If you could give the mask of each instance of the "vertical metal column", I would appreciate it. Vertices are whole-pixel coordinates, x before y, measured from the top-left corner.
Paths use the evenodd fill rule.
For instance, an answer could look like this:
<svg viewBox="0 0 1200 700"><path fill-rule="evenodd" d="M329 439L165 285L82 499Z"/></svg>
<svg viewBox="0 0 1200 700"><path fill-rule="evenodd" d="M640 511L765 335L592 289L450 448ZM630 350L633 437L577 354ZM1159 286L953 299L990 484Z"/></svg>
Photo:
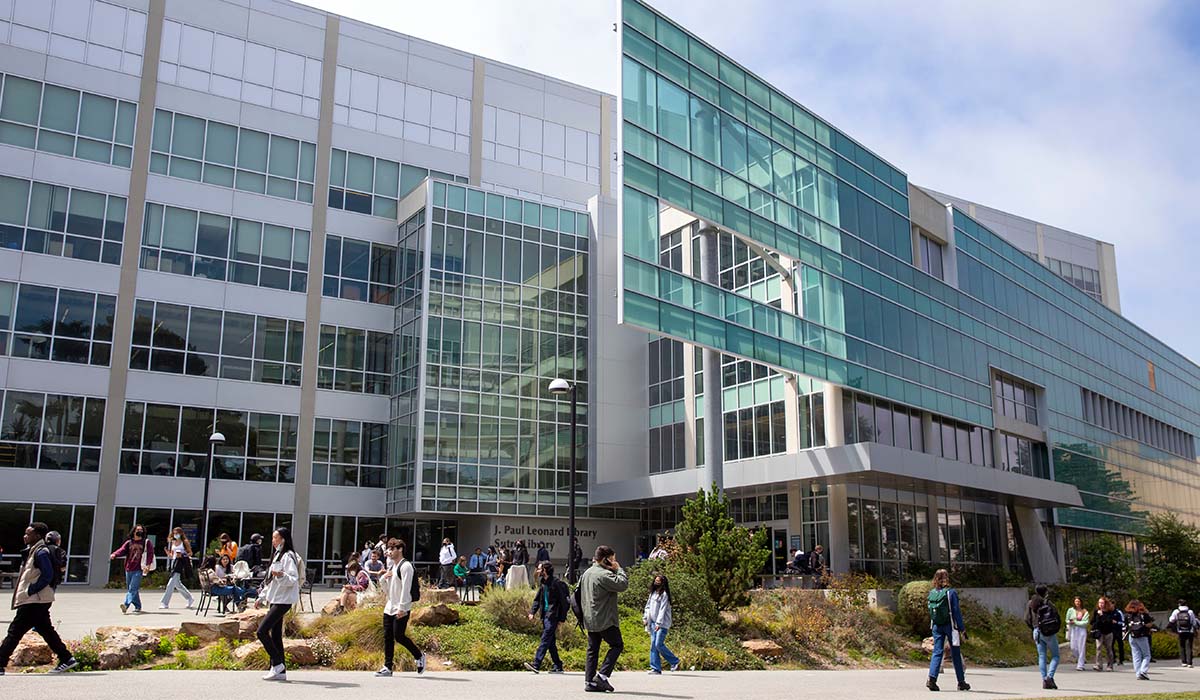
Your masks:
<svg viewBox="0 0 1200 700"><path fill-rule="evenodd" d="M704 435L705 457L704 469L708 477L703 485L705 489L712 487L718 492L724 492L723 459L724 443L721 365L721 352L705 348L702 355L705 423ZM704 226L699 232L701 237L700 256L701 281L719 286L718 230L711 226Z"/></svg>

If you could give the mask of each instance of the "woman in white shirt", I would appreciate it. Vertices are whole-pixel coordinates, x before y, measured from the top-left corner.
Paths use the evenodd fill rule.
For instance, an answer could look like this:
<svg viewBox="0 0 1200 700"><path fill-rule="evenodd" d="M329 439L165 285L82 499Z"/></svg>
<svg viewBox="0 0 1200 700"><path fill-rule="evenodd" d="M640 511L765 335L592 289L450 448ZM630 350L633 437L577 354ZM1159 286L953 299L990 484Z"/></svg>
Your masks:
<svg viewBox="0 0 1200 700"><path fill-rule="evenodd" d="M651 584L649 597L644 609L643 620L645 627L651 638L650 667L649 674L654 675L662 675L662 660L666 659L672 671L679 669L680 661L665 644L665 639L672 623L670 592L668 579L663 574L656 574Z"/></svg>
<svg viewBox="0 0 1200 700"><path fill-rule="evenodd" d="M181 527L175 527L172 532L171 538L165 546L164 551L167 561L167 570L170 574L170 579L167 585L160 603L160 609L168 609L174 592L179 591L186 601L186 605L188 609L192 608L194 600L192 595L182 582L182 578L191 576L192 568L191 562L192 550L190 543Z"/></svg>
<svg viewBox="0 0 1200 700"><path fill-rule="evenodd" d="M260 593L259 602L271 606L258 627L257 637L269 655L271 667L269 672L263 676L264 680L286 680L285 654L283 643L283 631L284 617L299 600L300 593L302 562L294 548L290 529L280 526L272 535L273 554L267 576L268 582Z"/></svg>
<svg viewBox="0 0 1200 700"><path fill-rule="evenodd" d="M381 584L387 596L383 614L385 663L381 669L375 673L375 677L391 677L394 658L394 648L397 641L416 659L417 673L422 674L425 669L425 658L420 650L406 634L412 603L412 589L416 581L416 573L412 564L404 558L404 544L402 540L394 538L389 540L387 554L390 566L381 578Z"/></svg>

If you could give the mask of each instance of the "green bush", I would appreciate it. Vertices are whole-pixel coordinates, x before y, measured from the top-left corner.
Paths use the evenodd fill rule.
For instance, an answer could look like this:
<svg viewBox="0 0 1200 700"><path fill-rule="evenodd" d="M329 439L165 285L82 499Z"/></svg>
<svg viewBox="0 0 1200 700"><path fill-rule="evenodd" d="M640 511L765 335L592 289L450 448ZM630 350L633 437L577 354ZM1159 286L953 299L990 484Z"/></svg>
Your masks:
<svg viewBox="0 0 1200 700"><path fill-rule="evenodd" d="M679 558L670 558L661 560L645 560L625 569L629 577L628 589L619 596L620 606L640 618L649 594L649 587L655 575L662 574L668 578L671 591L672 616L675 626L685 625L693 621L715 624L720 620L717 608L702 577L690 567L686 561Z"/></svg>
<svg viewBox="0 0 1200 700"><path fill-rule="evenodd" d="M99 669L99 654L103 647L102 643L93 635L87 635L77 642L69 642L68 646L72 654L79 663L75 670L80 671L93 671Z"/></svg>
<svg viewBox="0 0 1200 700"><path fill-rule="evenodd" d="M174 652L175 646L173 638L169 636L164 636L159 639L158 645L155 651L156 655L161 656L171 655Z"/></svg>
<svg viewBox="0 0 1200 700"><path fill-rule="evenodd" d="M1152 635L1151 640L1151 649L1152 657L1160 661L1178 660L1179 654L1178 637L1172 633L1166 632L1157 632Z"/></svg>
<svg viewBox="0 0 1200 700"><path fill-rule="evenodd" d="M746 601L746 592L754 585L755 577L763 568L770 556L766 529L751 530L736 524L730 514L729 498L717 489L715 483L709 492L701 489L694 498L687 500L682 507L682 519L676 528L675 539L680 548L679 555L699 577L707 588L710 596L719 609L728 609Z"/></svg>
<svg viewBox="0 0 1200 700"><path fill-rule="evenodd" d="M381 612L377 609L357 609L338 616L321 616L304 628L300 637L326 637L339 648L357 647L367 651L383 651L383 632Z"/></svg>
<svg viewBox="0 0 1200 700"><path fill-rule="evenodd" d="M528 619L528 614L535 594L533 590L523 588L511 590L505 590L495 585L485 590L481 598L479 607L485 618L502 629L514 632L528 634L540 634L542 629L540 618Z"/></svg>
<svg viewBox="0 0 1200 700"><path fill-rule="evenodd" d="M930 616L928 608L928 595L932 588L932 583L927 580L916 580L905 584L900 590L897 600L897 619L900 624L914 633L928 635L930 628Z"/></svg>
<svg viewBox="0 0 1200 700"><path fill-rule="evenodd" d="M174 647L179 650L184 651L199 649L200 641L198 637L181 632L175 635L174 640Z"/></svg>
<svg viewBox="0 0 1200 700"><path fill-rule="evenodd" d="M226 639L220 639L207 649L199 667L206 670L241 670L241 663L232 655L233 648Z"/></svg>

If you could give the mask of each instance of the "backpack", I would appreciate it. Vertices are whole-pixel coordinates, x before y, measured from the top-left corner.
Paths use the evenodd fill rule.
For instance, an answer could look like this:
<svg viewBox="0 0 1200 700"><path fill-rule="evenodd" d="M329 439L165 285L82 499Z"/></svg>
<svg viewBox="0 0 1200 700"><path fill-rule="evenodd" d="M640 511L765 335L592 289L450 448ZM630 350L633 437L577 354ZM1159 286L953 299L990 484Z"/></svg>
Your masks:
<svg viewBox="0 0 1200 700"><path fill-rule="evenodd" d="M1043 637L1055 636L1061 628L1061 620L1056 608L1047 601L1043 601L1041 605L1035 611L1037 623L1037 628Z"/></svg>
<svg viewBox="0 0 1200 700"><path fill-rule="evenodd" d="M413 573L410 585L410 597L412 602L416 602L420 600L420 582L415 568L410 561L409 566L413 568Z"/></svg>
<svg viewBox="0 0 1200 700"><path fill-rule="evenodd" d="M952 622L948 593L949 589L944 588L940 589L935 588L929 592L927 603L932 625L937 626L943 626Z"/></svg>
<svg viewBox="0 0 1200 700"><path fill-rule="evenodd" d="M1144 619L1142 615L1138 613L1134 613L1130 615L1127 624L1127 633L1129 637L1137 637L1148 636Z"/></svg>
<svg viewBox="0 0 1200 700"><path fill-rule="evenodd" d="M569 598L571 610L575 617L581 632L586 630L584 618L584 614L581 597L581 585L577 585L573 593Z"/></svg>
<svg viewBox="0 0 1200 700"><path fill-rule="evenodd" d="M53 572L50 584L51 589L56 589L64 581L64 573L67 566L67 553L63 548L52 544L46 544L45 547L53 563Z"/></svg>
<svg viewBox="0 0 1200 700"><path fill-rule="evenodd" d="M1180 609L1176 617L1175 627L1177 634L1193 634L1194 630L1192 622L1192 612L1188 609Z"/></svg>

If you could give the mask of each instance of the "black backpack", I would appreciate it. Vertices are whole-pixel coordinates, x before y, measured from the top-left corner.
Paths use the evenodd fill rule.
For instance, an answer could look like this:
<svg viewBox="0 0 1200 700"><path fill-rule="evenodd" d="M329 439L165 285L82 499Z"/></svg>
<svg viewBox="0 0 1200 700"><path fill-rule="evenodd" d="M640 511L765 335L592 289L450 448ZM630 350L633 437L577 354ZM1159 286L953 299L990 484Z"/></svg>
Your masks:
<svg viewBox="0 0 1200 700"><path fill-rule="evenodd" d="M53 572L50 584L51 588L56 589L64 581L64 575L67 565L67 553L63 548L52 544L46 544L45 547L53 563Z"/></svg>
<svg viewBox="0 0 1200 700"><path fill-rule="evenodd" d="M1056 635L1061 628L1061 619L1055 607L1046 600L1036 609L1037 628L1044 637Z"/></svg>
<svg viewBox="0 0 1200 700"><path fill-rule="evenodd" d="M1175 624L1175 629L1178 634L1193 634L1194 630L1192 622L1192 612L1188 609L1180 609L1177 614Z"/></svg>
<svg viewBox="0 0 1200 700"><path fill-rule="evenodd" d="M580 630L586 631L581 598L581 584L577 584L576 588L569 598L571 610L575 617Z"/></svg>
<svg viewBox="0 0 1200 700"><path fill-rule="evenodd" d="M413 572L410 588L411 601L416 602L420 600L420 584L418 575L415 568L410 561L410 566L412 566Z"/></svg>
<svg viewBox="0 0 1200 700"><path fill-rule="evenodd" d="M1142 614L1138 613L1131 613L1128 619L1127 626L1127 635L1130 637L1139 637L1148 636L1146 629L1146 624Z"/></svg>

